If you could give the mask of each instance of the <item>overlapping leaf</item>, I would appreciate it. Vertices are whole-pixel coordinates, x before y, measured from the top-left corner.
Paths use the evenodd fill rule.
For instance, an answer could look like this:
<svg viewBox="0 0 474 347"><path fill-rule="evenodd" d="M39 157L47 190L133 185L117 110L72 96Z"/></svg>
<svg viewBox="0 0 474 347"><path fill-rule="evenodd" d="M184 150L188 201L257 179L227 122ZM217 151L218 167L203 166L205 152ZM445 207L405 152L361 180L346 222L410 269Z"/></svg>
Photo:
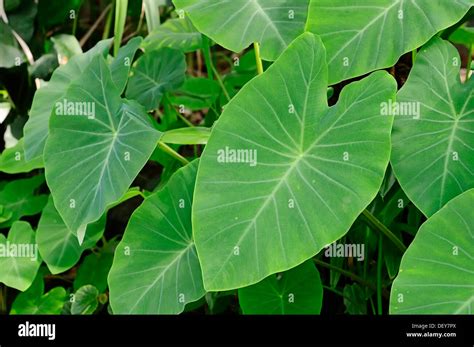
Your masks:
<svg viewBox="0 0 474 347"><path fill-rule="evenodd" d="M40 254L47 265L52 274L56 274L64 272L74 266L79 260L83 251L93 246L98 240L102 236L105 225L105 218L101 218L99 221L88 226L84 241L80 246L77 236L68 229L54 206L52 197L48 202L43 211L39 222L36 234L36 240Z"/></svg>
<svg viewBox="0 0 474 347"><path fill-rule="evenodd" d="M400 110L409 114L399 114L395 119L393 138L392 165L397 178L408 197L425 215L430 216L442 207L449 200L474 186L474 114L474 81L461 85L459 73L461 61L457 50L448 42L435 38L421 50L417 57L415 65L406 83L399 93L397 98Z"/></svg>
<svg viewBox="0 0 474 347"><path fill-rule="evenodd" d="M453 199L423 224L409 248L402 258L399 275L395 280L392 287L390 303L390 313L395 314L474 314L474 208L474 188Z"/></svg>
<svg viewBox="0 0 474 347"><path fill-rule="evenodd" d="M73 104L73 114L66 113L69 107L62 109L56 105L50 121L50 132L45 149L44 156L47 182L51 190L56 208L70 230L77 235L81 243L87 224L98 220L109 205L121 198L150 156L161 134L152 127L147 118L146 112L135 103L121 99L107 66L103 57L96 56L80 78L70 86L61 102L67 102ZM86 105L82 111L77 105Z"/></svg>
<svg viewBox="0 0 474 347"><path fill-rule="evenodd" d="M251 285L274 273L284 271L299 264L342 236L377 193L384 176L390 153L390 134L393 118L381 115L380 104L395 98L396 82L386 72L377 72L363 80L347 86L341 93L338 104L329 108L327 102L327 71L324 48L319 38L310 33L305 33L297 39L265 73L249 82L227 106L215 127L204 151L198 173L193 214L194 236L203 271L206 290L222 290Z"/></svg>
<svg viewBox="0 0 474 347"><path fill-rule="evenodd" d="M193 240L191 222L191 210L193 191L197 166L197 160L175 173L163 189L148 197L132 216L122 241L117 248L113 265L109 276L110 296L111 303L114 313L141 314L174 314L181 313L187 303L195 301L204 296L205 292L203 287L200 266Z"/></svg>
<svg viewBox="0 0 474 347"><path fill-rule="evenodd" d="M47 85L39 89L35 94L29 116L30 117L24 128L25 140L24 139L25 153L27 160L42 156L48 133L48 126L50 116L56 101L64 98L66 91L73 81L79 77L87 67L93 58L98 55L106 55L110 46L110 40L100 41L94 48L93 48L86 53L75 56L66 64L56 69Z"/></svg>
<svg viewBox="0 0 474 347"><path fill-rule="evenodd" d="M208 36L222 46L236 52L240 52L254 42L261 42L261 57L266 60L274 61L294 39L303 32L307 15L309 0L173 0L174 3L179 10L184 10L198 30Z"/></svg>
<svg viewBox="0 0 474 347"><path fill-rule="evenodd" d="M66 301L66 290L62 287L55 287L45 294L44 291L45 287L43 278L46 273L45 268L40 268L33 283L25 292L18 294L13 303L10 313L11 315L20 314L24 315L29 314L60 314Z"/></svg>
<svg viewBox="0 0 474 347"><path fill-rule="evenodd" d="M319 314L322 306L323 293L323 289L319 273L312 260L310 260L282 274L272 275L254 285L239 289L238 293L240 305L244 314Z"/></svg>
<svg viewBox="0 0 474 347"><path fill-rule="evenodd" d="M167 20L164 24L159 26L160 27L153 31L144 39L143 46L146 51L155 50L164 47L179 49L185 52L191 52L201 48L203 44L202 39L202 34L196 30L190 20L186 17L182 18Z"/></svg>
<svg viewBox="0 0 474 347"><path fill-rule="evenodd" d="M323 41L328 53L329 81L332 84L382 68L393 66L400 56L421 46L439 31L448 27L459 21L474 4L473 0L454 0L444 1L422 0L314 0L310 5L306 29L319 35Z"/></svg>
<svg viewBox="0 0 474 347"><path fill-rule="evenodd" d="M0 281L8 286L19 290L24 291L30 287L34 280L41 263L41 258L38 252L35 241L35 235L29 223L21 221L17 221L12 225L7 238L2 234L0 234Z"/></svg>
<svg viewBox="0 0 474 347"><path fill-rule="evenodd" d="M4 150L0 156L0 171L11 174L28 172L34 169L41 168L43 167L42 157L37 157L33 160L27 161L24 150L24 140L22 137L15 146Z"/></svg>
<svg viewBox="0 0 474 347"><path fill-rule="evenodd" d="M20 219L21 217L34 215L40 212L47 202L48 196L43 194L38 195L34 193L44 182L44 175L39 175L30 178L20 179L7 183L0 192L0 203L4 209L4 213L10 213L8 220L0 224L0 228L4 228L9 226L14 222Z"/></svg>
<svg viewBox="0 0 474 347"><path fill-rule="evenodd" d="M132 70L132 75L127 86L126 97L137 101L148 110L157 108L161 98L164 93L179 87L184 81L184 77L186 66L184 54L181 51L169 48L162 48L156 51L149 51L140 58Z"/></svg>

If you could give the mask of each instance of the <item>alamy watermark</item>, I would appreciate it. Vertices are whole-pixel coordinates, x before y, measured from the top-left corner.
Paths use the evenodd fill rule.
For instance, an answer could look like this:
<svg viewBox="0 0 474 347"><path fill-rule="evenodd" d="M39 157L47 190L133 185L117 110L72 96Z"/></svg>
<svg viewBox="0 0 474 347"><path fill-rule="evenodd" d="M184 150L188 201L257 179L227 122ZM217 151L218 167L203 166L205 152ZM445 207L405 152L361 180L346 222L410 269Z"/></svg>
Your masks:
<svg viewBox="0 0 474 347"><path fill-rule="evenodd" d="M345 258L352 257L360 261L364 261L365 257L365 244L344 244L335 242L325 247L324 253L326 257L343 257Z"/></svg>
<svg viewBox="0 0 474 347"><path fill-rule="evenodd" d="M413 119L420 119L421 111L420 112L421 106L420 102L395 102L390 99L386 102L382 102L380 105L380 111L381 115L388 116L404 116L413 117Z"/></svg>
<svg viewBox="0 0 474 347"><path fill-rule="evenodd" d="M85 101L81 102L75 101L71 101L64 99L55 103L55 114L61 116L84 116L90 119L95 119L95 102L87 102Z"/></svg>
<svg viewBox="0 0 474 347"><path fill-rule="evenodd" d="M27 244L29 243L23 244L11 243L7 240L6 243L0 243L0 258L28 258L32 261L38 261L38 244Z"/></svg>
<svg viewBox="0 0 474 347"><path fill-rule="evenodd" d="M227 146L223 149L219 149L217 152L217 159L218 163L244 163L248 164L252 167L255 167L257 164L257 149L232 149Z"/></svg>

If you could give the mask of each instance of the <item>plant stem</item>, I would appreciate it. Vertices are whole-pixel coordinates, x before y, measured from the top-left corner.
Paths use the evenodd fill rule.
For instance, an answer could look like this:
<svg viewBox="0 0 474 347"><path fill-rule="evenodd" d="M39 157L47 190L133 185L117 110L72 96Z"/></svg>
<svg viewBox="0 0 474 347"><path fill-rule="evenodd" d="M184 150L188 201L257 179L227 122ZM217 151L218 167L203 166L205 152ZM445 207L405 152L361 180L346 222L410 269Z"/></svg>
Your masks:
<svg viewBox="0 0 474 347"><path fill-rule="evenodd" d="M474 46L472 43L469 48L468 55L468 60L466 70L466 82L469 81L471 74L471 69L472 61L472 56L474 52Z"/></svg>
<svg viewBox="0 0 474 347"><path fill-rule="evenodd" d="M128 0L115 0L115 12L114 35L114 57L116 57L122 41L123 33L124 35L126 21L128 4Z"/></svg>
<svg viewBox="0 0 474 347"><path fill-rule="evenodd" d="M212 80L215 78L213 77L212 60L210 46L208 37L204 35L203 36L203 45L202 50L205 62L206 68L208 75L208 79Z"/></svg>
<svg viewBox="0 0 474 347"><path fill-rule="evenodd" d="M412 66L416 65L415 64L417 54L417 50L416 49L412 51Z"/></svg>
<svg viewBox="0 0 474 347"><path fill-rule="evenodd" d="M369 287L373 289L373 290L377 290L374 284L369 282L357 275L351 272L335 266L322 261L317 259L313 258L313 262L314 261L316 265L319 265L326 268L330 270L339 272L342 275L350 278L356 282L357 282L367 287Z"/></svg>
<svg viewBox="0 0 474 347"><path fill-rule="evenodd" d="M379 236L378 248L377 269L377 311L378 315L382 315L383 313L382 302L382 279L383 257L383 238L381 233Z"/></svg>
<svg viewBox="0 0 474 347"><path fill-rule="evenodd" d="M184 165L190 164L189 163L189 161L174 150L171 147L164 143L160 141L159 141L157 145L161 150L173 157Z"/></svg>
<svg viewBox="0 0 474 347"><path fill-rule="evenodd" d="M0 314L6 314L7 312L7 288L5 285L1 284L0 285Z"/></svg>
<svg viewBox="0 0 474 347"><path fill-rule="evenodd" d="M158 29L161 24L160 19L160 8L159 10L160 1L152 0L143 0L142 10L145 14L148 33L149 33L157 29Z"/></svg>
<svg viewBox="0 0 474 347"><path fill-rule="evenodd" d="M174 112L177 116L179 118L188 126L190 127L194 127L194 124L191 122L179 112L177 111L169 99L166 93L163 96L163 102L166 103L167 107ZM161 111L157 110L160 115L161 115Z"/></svg>
<svg viewBox="0 0 474 347"><path fill-rule="evenodd" d="M113 16L114 11L113 10L113 6L109 12L108 12L105 23L104 28L102 39L104 40L108 38L110 33L111 24ZM114 5L115 4L111 5L114 6Z"/></svg>
<svg viewBox="0 0 474 347"><path fill-rule="evenodd" d="M404 253L408 248L399 240L395 234L391 231L382 223L369 211L366 208L362 213L363 218L368 226L377 231L383 234L396 245L398 249Z"/></svg>
<svg viewBox="0 0 474 347"><path fill-rule="evenodd" d="M254 47L256 60L257 70L258 75L264 74L263 73L263 64L260 55L260 47L258 42L254 42Z"/></svg>
<svg viewBox="0 0 474 347"><path fill-rule="evenodd" d="M77 11L77 13L75 13L75 16L73 22L72 31L72 35L74 36L76 35L78 20L79 16L80 6Z"/></svg>
<svg viewBox="0 0 474 347"><path fill-rule="evenodd" d="M346 296L344 296L344 294L340 291L329 286L323 285L323 288L332 292L350 301L352 301L351 299Z"/></svg>
<svg viewBox="0 0 474 347"><path fill-rule="evenodd" d="M214 72L214 73L219 84L224 94L227 99L227 101L229 101L231 100L230 96L227 91L223 82L218 72L212 64L211 63L211 67Z"/></svg>
<svg viewBox="0 0 474 347"><path fill-rule="evenodd" d="M84 45L90 37L94 32L100 23L111 9L112 8L112 4L108 4L104 9L97 19L89 29L86 33L80 40L79 42L81 47L85 46Z"/></svg>

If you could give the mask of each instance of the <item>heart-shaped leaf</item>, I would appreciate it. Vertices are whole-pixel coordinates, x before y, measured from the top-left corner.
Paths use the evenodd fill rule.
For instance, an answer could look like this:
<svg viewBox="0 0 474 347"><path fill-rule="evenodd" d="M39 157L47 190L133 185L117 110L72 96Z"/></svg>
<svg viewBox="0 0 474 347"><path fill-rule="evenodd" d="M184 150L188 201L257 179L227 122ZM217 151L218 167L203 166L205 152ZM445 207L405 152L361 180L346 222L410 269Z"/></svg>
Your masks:
<svg viewBox="0 0 474 347"><path fill-rule="evenodd" d="M107 247L102 248L99 252L93 253L85 257L81 265L77 271L77 275L73 285L74 289L78 289L83 286L91 284L98 289L101 293L105 292L107 288L107 277L112 265L114 254L110 246L117 246L116 242L107 243Z"/></svg>
<svg viewBox="0 0 474 347"><path fill-rule="evenodd" d="M203 33L215 41L220 45L234 52L242 51L255 41L261 43L261 58L267 60L275 60L292 41L303 32L307 15L309 0L185 0L173 0L177 8L185 11L199 31Z"/></svg>
<svg viewBox="0 0 474 347"><path fill-rule="evenodd" d="M396 176L402 188L410 199L425 215L430 216L442 207L449 200L474 186L474 126L474 80L469 81L466 85L461 84L459 75L461 62L458 52L451 44L436 37L423 48L417 57L415 65L406 83L399 93L392 111L400 113L395 118L393 137L392 165Z"/></svg>
<svg viewBox="0 0 474 347"><path fill-rule="evenodd" d="M376 195L383 180L390 153L390 135L393 117L381 115L380 104L394 98L397 84L387 72L377 72L363 80L345 87L336 106L327 107L327 70L324 47L318 37L310 33L305 33L295 40L275 63L262 75L251 80L226 107L214 128L202 157L197 178L193 222L195 240L203 271L205 288L209 291L230 289L254 284L271 274L289 269L318 253L322 248L343 236L357 217Z"/></svg>
<svg viewBox="0 0 474 347"><path fill-rule="evenodd" d="M77 291L74 295L74 300L71 306L71 314L76 315L90 315L94 313L98 306L98 300L99 292L95 286L89 285L85 285L77 290Z"/></svg>
<svg viewBox="0 0 474 347"><path fill-rule="evenodd" d="M0 234L0 281L9 287L24 291L33 283L42 260L40 258L35 240L35 235L29 223L21 221L17 221L12 225L7 238L2 234Z"/></svg>
<svg viewBox="0 0 474 347"><path fill-rule="evenodd" d="M148 111L157 108L161 98L165 92L178 88L183 84L186 67L185 56L181 51L169 48L162 48L156 51L149 51L139 58L132 71L127 88L126 97L137 101L144 106Z"/></svg>
<svg viewBox="0 0 474 347"><path fill-rule="evenodd" d="M25 292L18 294L13 303L10 313L12 315L18 314L22 315L31 314L60 314L66 301L66 290L62 287L56 287L50 290L48 293L44 294L44 282L43 277L47 272L45 268L41 268L38 272L35 279L30 287Z"/></svg>
<svg viewBox="0 0 474 347"><path fill-rule="evenodd" d="M153 128L147 117L146 112L136 104L120 98L120 94L113 81L109 69L102 56L96 56L78 80L71 85L60 102L56 103L55 108L50 120L50 134L47 140L44 157L47 181L53 195L55 206L70 230L78 236L81 243L88 223L98 220L105 211L107 206L121 198L151 155L161 134Z"/></svg>
<svg viewBox="0 0 474 347"><path fill-rule="evenodd" d="M94 56L101 55L106 56L110 46L111 40L101 41L93 48L84 54L74 56L67 64L56 69L47 85L42 87L36 91L30 112L28 121L25 125L24 130L24 139L25 153L27 160L31 160L42 155L48 134L48 129L49 119L55 102L63 98L68 88L74 80L80 77L91 61Z"/></svg>
<svg viewBox="0 0 474 347"><path fill-rule="evenodd" d="M39 175L30 178L20 179L7 183L0 192L0 201L4 209L4 213L11 213L11 214L8 220L0 224L0 228L10 227L12 223L20 219L21 217L34 215L41 212L47 201L48 197L47 195L35 195L35 191L44 183L44 175Z"/></svg>
<svg viewBox="0 0 474 347"><path fill-rule="evenodd" d="M102 235L105 227L105 218L101 218L97 223L90 224L86 231L84 242L80 246L77 236L68 229L54 206L52 198L50 198L42 213L36 233L36 240L40 254L47 265L52 274L58 274L66 271L76 264L85 250L95 245Z"/></svg>
<svg viewBox="0 0 474 347"><path fill-rule="evenodd" d="M395 314L474 314L474 208L474 189L471 189L448 202L445 206L426 221L421 227L412 243L402 258L399 274L392 286L390 305L390 313Z"/></svg>
<svg viewBox="0 0 474 347"><path fill-rule="evenodd" d="M271 275L262 281L252 286L239 289L238 293L240 305L244 314L319 314L322 306L323 293L323 289L319 273L311 260L283 273L275 275Z"/></svg>
<svg viewBox="0 0 474 347"><path fill-rule="evenodd" d="M426 42L438 32L458 22L474 4L472 0L435 1L429 0L337 0L317 0L310 3L308 18L306 29L319 35L323 41L328 53L329 81L332 84L382 68L393 66L402 55L417 48Z"/></svg>
<svg viewBox="0 0 474 347"><path fill-rule="evenodd" d="M148 197L132 216L122 241L117 248L112 268L109 275L110 299L114 313L141 314L177 314L183 311L187 303L195 301L204 296L205 292L203 287L200 266L192 237L191 218L191 211L193 191L197 167L197 160L176 172L163 189Z"/></svg>

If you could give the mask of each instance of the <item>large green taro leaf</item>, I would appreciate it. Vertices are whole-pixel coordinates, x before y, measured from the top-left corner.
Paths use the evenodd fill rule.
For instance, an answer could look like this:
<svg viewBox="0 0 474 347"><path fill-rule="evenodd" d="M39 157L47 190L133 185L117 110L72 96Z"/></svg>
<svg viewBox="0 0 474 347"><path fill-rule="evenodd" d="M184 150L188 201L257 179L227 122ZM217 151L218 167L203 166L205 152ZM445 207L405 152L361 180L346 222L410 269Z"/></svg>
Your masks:
<svg viewBox="0 0 474 347"><path fill-rule="evenodd" d="M309 0L174 0L176 7L185 11L199 31L208 36L222 46L234 52L242 51L254 42L259 42L261 46L261 58L267 60L275 60L292 41L303 32L307 15Z"/></svg>
<svg viewBox="0 0 474 347"><path fill-rule="evenodd" d="M473 0L313 0L310 4L306 29L319 35L323 41L328 53L329 81L332 84L378 69L393 66L400 56L421 46L439 31L448 27L460 20L474 3Z"/></svg>
<svg viewBox="0 0 474 347"><path fill-rule="evenodd" d="M202 35L193 25L187 17L184 18L170 19L149 34L145 39L143 43L144 49L148 51L158 49L164 47L179 49L185 52L191 52L203 47Z"/></svg>
<svg viewBox="0 0 474 347"><path fill-rule="evenodd" d="M273 275L254 285L239 289L238 293L240 305L244 314L319 314L322 306L323 292L323 288L319 273L311 259L302 264L281 274Z"/></svg>
<svg viewBox="0 0 474 347"><path fill-rule="evenodd" d="M413 242L403 256L398 277L395 280L392 287L390 303L390 313L395 314L474 314L474 189L471 189L448 202L444 207L432 216L422 225Z"/></svg>
<svg viewBox="0 0 474 347"><path fill-rule="evenodd" d="M111 39L109 40L101 41L93 48L86 53L72 57L67 64L59 67L53 74L47 85L37 90L34 97L28 120L24 128L24 141L25 153L27 160L42 156L48 132L48 127L50 115L54 107L54 103L64 97L68 88L75 79L79 78L94 57L98 55L106 55L110 47Z"/></svg>
<svg viewBox="0 0 474 347"><path fill-rule="evenodd" d="M36 234L36 240L40 254L47 265L52 274L56 274L61 273L73 267L79 260L83 252L87 249L93 247L102 235L105 225L105 218L101 218L97 223L90 224L86 231L84 242L80 246L77 236L68 229L61 217L55 208L52 198L50 198L42 213Z"/></svg>
<svg viewBox="0 0 474 347"><path fill-rule="evenodd" d="M310 33L305 33L295 40L275 63L262 75L251 80L227 106L213 130L199 167L193 211L193 223L196 245L202 267L205 287L208 291L223 290L251 285L274 273L284 271L301 263L346 233L356 218L375 196L382 182L389 158L390 148L390 135L393 117L381 116L380 104L394 98L397 84L387 72L377 72L361 81L348 85L342 92L337 105L329 108L327 102L327 70L324 47L318 37Z"/></svg>
<svg viewBox="0 0 474 347"><path fill-rule="evenodd" d="M406 83L398 94L399 110L411 111L395 117L393 136L392 165L396 176L402 188L410 199L425 215L430 216L442 207L449 200L474 186L474 103L474 80L464 85L460 81L460 58L456 49L448 42L435 38L423 48L418 55L415 65Z"/></svg>
<svg viewBox="0 0 474 347"><path fill-rule="evenodd" d="M35 241L35 235L29 223L21 221L17 221L12 225L7 238L2 234L0 234L0 281L8 286L24 292L32 284L34 280L41 263L41 261Z"/></svg>
<svg viewBox="0 0 474 347"><path fill-rule="evenodd" d="M174 49L165 47L155 51L149 51L139 58L136 64L132 69L131 75L126 92L126 97L137 101L148 110L157 108L161 98L165 92L175 89L181 86L184 82L186 67L185 56L181 51Z"/></svg>
<svg viewBox="0 0 474 347"><path fill-rule="evenodd" d="M116 251L113 265L109 275L110 297L111 303L114 313L125 314L174 314L181 313L187 303L200 299L205 293L202 282L201 270L192 236L191 217L192 199L197 167L197 160L176 172L163 189L148 197L132 216L123 238Z"/></svg>
<svg viewBox="0 0 474 347"><path fill-rule="evenodd" d="M55 105L50 121L50 133L47 140L44 156L47 181L54 199L55 206L67 226L82 242L87 224L98 220L109 205L121 198L151 155L161 134L152 127L147 118L146 112L137 104L120 98L119 92L113 81L108 67L102 56L96 56L80 78L70 86L61 102L75 107L61 107L59 103ZM85 105L82 111L77 105Z"/></svg>

